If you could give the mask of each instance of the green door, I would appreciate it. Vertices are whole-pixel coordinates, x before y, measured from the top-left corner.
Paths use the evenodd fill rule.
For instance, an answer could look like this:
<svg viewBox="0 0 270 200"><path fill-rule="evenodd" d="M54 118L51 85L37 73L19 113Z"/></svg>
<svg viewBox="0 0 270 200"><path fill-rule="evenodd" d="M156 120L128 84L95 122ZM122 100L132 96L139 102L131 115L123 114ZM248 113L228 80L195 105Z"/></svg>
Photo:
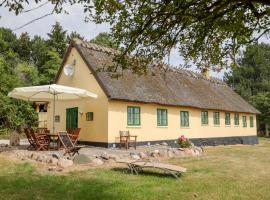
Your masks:
<svg viewBox="0 0 270 200"><path fill-rule="evenodd" d="M76 108L67 108L66 111L66 128L78 128L78 107L74 107Z"/></svg>

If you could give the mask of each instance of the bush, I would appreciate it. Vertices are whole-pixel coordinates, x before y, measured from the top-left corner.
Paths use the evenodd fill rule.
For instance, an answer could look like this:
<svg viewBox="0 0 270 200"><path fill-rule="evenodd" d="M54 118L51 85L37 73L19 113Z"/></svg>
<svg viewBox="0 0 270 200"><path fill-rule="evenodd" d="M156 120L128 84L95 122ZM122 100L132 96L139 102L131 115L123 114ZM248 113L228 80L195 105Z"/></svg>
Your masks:
<svg viewBox="0 0 270 200"><path fill-rule="evenodd" d="M189 148L191 145L191 143L188 138L187 138L183 135L178 139L178 143L181 148Z"/></svg>
<svg viewBox="0 0 270 200"><path fill-rule="evenodd" d="M0 134L4 135L10 131L8 130L15 130L19 132L21 132L22 128L26 126L37 126L38 121L38 117L37 114L33 108L30 103L24 101L13 99L10 98L5 95L0 93Z"/></svg>

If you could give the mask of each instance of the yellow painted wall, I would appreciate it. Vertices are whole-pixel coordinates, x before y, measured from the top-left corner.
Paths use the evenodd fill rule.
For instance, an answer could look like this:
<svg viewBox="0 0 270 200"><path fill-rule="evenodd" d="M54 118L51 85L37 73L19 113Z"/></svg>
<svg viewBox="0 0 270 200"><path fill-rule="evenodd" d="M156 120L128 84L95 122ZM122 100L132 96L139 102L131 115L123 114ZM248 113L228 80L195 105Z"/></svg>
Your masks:
<svg viewBox="0 0 270 200"><path fill-rule="evenodd" d="M208 125L201 125L201 109L179 107L163 106L152 104L133 103L120 101L109 101L109 123L108 127L109 133L109 142L113 143L119 141L119 130L129 130L132 135L137 135L139 141L171 140L175 139L182 135L184 135L190 138L224 137L241 136L247 136L256 135L256 117L254 114L254 127L250 128L249 118L250 114L240 114L239 119L239 126L234 126L234 113L231 113L231 126L225 126L225 112L220 110L220 126L214 126L213 121L213 111L208 110L208 118L209 122ZM140 106L141 112L141 125L137 127L127 126L127 106ZM168 109L168 127L157 127L157 108L163 108ZM180 128L180 111L189 111L189 128ZM247 128L244 128L242 124L242 117L243 115L247 116Z"/></svg>
<svg viewBox="0 0 270 200"><path fill-rule="evenodd" d="M78 107L79 112L78 117L78 125L81 129L80 138L78 139L85 141L103 142L107 142L108 140L107 134L108 130L108 102L107 98L105 94L81 57L78 52L74 47L70 53L68 58L65 64L72 64L74 59L76 59L75 72L73 76L69 77L65 76L64 72L62 71L58 80L57 84L85 89L98 95L98 99L90 98L85 100L71 101L58 101L56 104L56 110L55 114L60 116L60 122L56 124L56 131L66 130L66 108ZM48 106L48 128L52 131L52 110L53 106L51 101ZM94 121L86 121L86 112L94 112Z"/></svg>

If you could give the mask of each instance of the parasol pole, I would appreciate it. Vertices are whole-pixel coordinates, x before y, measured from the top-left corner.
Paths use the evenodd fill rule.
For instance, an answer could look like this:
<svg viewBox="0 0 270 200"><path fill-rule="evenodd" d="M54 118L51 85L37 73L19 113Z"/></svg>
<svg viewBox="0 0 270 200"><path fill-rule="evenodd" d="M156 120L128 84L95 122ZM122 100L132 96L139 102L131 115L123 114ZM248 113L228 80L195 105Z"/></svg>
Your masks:
<svg viewBox="0 0 270 200"><path fill-rule="evenodd" d="M53 109L53 135L55 132L55 98L56 94L54 92L54 96Z"/></svg>

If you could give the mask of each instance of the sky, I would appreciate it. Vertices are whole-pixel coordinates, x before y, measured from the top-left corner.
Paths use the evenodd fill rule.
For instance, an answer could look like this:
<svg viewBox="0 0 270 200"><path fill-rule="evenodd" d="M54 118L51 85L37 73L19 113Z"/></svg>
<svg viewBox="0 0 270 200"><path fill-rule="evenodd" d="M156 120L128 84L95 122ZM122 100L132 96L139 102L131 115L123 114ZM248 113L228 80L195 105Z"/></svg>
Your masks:
<svg viewBox="0 0 270 200"><path fill-rule="evenodd" d="M28 32L31 37L35 35L39 35L47 38L47 33L51 31L52 27L57 20L63 27L63 28L69 32L75 31L79 33L87 40L89 40L95 37L102 32L106 32L110 31L110 26L107 24L96 24L92 22L84 22L85 15L83 12L83 8L79 5L75 5L71 6L65 6L65 10L70 14L63 14L65 13L51 15L39 20L32 23L18 30L14 31L18 36L23 32ZM13 13L8 11L6 8L0 7L0 27L9 28L13 30L32 20L42 16L48 13L52 10L52 6L48 4L38 9L34 10L30 12L22 13L17 16ZM183 63L182 57L178 54L177 50L171 51L170 60L170 64L177 66ZM220 73L212 72L211 71L210 75L218 78L223 78L224 71L218 72ZM25 9L30 9L36 7L36 5L31 4ZM195 67L193 67L189 70L195 70ZM268 42L267 40L263 42Z"/></svg>

